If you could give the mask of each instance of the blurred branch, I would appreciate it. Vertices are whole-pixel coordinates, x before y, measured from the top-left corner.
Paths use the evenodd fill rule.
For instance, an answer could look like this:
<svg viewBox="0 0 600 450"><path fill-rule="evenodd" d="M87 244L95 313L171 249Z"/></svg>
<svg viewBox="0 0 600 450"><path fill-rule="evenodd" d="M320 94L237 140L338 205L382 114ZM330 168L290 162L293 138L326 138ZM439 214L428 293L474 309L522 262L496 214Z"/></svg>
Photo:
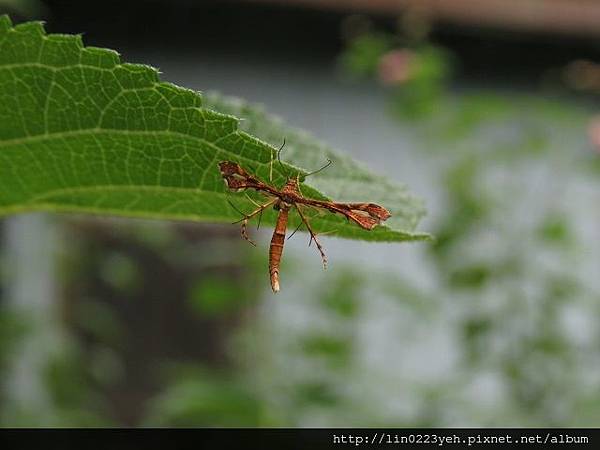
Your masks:
<svg viewBox="0 0 600 450"><path fill-rule="evenodd" d="M527 31L586 36L600 36L600 2L595 0L421 0L255 0L243 0L247 1L288 5L299 5L319 9L326 9L343 11L398 15L407 11L414 11L424 15L434 22L446 22L464 25L501 28L517 31Z"/></svg>

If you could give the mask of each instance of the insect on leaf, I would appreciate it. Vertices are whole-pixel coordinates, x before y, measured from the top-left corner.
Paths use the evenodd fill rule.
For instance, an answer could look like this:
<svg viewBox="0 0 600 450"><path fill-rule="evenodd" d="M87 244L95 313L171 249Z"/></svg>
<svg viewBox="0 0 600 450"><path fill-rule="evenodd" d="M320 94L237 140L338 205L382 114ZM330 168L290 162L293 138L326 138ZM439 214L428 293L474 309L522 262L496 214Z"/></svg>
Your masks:
<svg viewBox="0 0 600 450"><path fill-rule="evenodd" d="M236 112L229 103L203 99L200 93L161 81L156 70L146 65L123 63L115 51L84 46L79 36L46 34L40 22L30 22L13 26L7 16L0 16L0 216L34 210L93 213L164 219L183 219L207 222L230 222L240 216L226 201L230 194L224 186L216 162L233 160L265 181L271 168L280 187L285 175L278 165L272 166L271 160L275 150L268 142L280 144L282 136L289 137L287 158L302 167L314 167L311 161L302 161L298 155L321 160L325 154L313 138L289 128L245 104ZM309 185L301 185L302 192L311 198L325 200L346 188L353 201L366 198L390 208L393 216L385 226L368 231L325 215L311 219L319 232L336 230L336 235L361 239L397 241L421 239L427 236L413 231L424 209L400 186L377 178L348 159L335 157L336 167L311 179ZM263 224L275 226L277 218L273 212L264 211ZM256 130L240 130L239 121L232 113L247 119L241 123ZM245 211L255 207L249 199L240 202ZM289 225L297 225L299 221L293 214ZM367 188L366 195L354 195Z"/></svg>

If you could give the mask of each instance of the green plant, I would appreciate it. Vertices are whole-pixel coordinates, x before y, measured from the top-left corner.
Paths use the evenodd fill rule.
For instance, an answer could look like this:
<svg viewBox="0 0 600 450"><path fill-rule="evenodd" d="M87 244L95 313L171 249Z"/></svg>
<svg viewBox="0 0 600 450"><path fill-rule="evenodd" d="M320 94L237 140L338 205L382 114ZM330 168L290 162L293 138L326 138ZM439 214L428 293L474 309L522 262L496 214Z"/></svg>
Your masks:
<svg viewBox="0 0 600 450"><path fill-rule="evenodd" d="M273 174L273 183L281 185L286 177L283 168L273 163L275 148L238 128L239 118L206 107L199 93L160 81L156 70L146 65L121 63L115 51L83 46L79 35L46 35L39 21L13 26L7 16L0 16L0 215L33 210L86 212L166 219L187 219L199 221L230 222L240 216L226 201L226 192L216 164L221 160L234 160L267 181ZM286 137L289 149L284 157L299 167L284 163L285 170L303 175L329 157L336 161L336 167L302 184L304 195L324 199L335 196L337 200L372 201L385 205L394 215L386 224L371 232L364 231L331 214L312 215L315 229L341 236L369 240L403 241L428 238L426 234L413 232L424 211L420 202L408 194L406 189L373 174L348 158L335 153L305 134L285 127L279 121L246 105L213 97L212 106L217 110L237 112L253 128L271 131L269 135L277 145ZM239 209L250 210L253 200L241 195L234 197ZM270 210L262 220L268 224L275 224L275 214Z"/></svg>

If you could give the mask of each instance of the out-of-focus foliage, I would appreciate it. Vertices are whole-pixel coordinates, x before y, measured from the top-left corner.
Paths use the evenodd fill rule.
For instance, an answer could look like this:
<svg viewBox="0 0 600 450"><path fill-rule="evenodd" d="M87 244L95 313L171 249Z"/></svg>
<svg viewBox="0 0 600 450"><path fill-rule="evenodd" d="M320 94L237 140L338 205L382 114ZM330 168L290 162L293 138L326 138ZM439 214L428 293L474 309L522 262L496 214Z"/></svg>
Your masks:
<svg viewBox="0 0 600 450"><path fill-rule="evenodd" d="M261 412L263 405L252 386L248 384L243 374L236 375L230 371L197 367L181 367L172 369L167 381L167 388L150 402L144 422L149 426L191 427L200 425L220 427L259 426L264 423Z"/></svg>
<svg viewBox="0 0 600 450"><path fill-rule="evenodd" d="M391 36L386 34L367 33L353 37L347 49L340 57L340 62L343 68L351 76L357 78L365 78L373 76L376 73L380 63L381 57L389 51L393 49L394 42Z"/></svg>
<svg viewBox="0 0 600 450"><path fill-rule="evenodd" d="M14 355L14 343L19 341L19 340L28 330L26 324L26 319L17 314L10 311L5 307L0 307L0 372L6 369L7 364Z"/></svg>
<svg viewBox="0 0 600 450"><path fill-rule="evenodd" d="M435 113L425 117L413 111L413 118L420 118L416 130L430 159L429 166L436 167L441 209L434 219L435 244L431 246L432 276L437 289L438 312L447 311L442 303L451 302L453 312L450 320L461 354L446 381L434 387L443 400L437 402L443 412L458 402L462 405L455 417L438 417L428 425L505 425L574 426L593 425L600 416L600 394L600 386L591 374L599 365L596 349L599 330L597 325L599 288L596 277L590 271L595 264L589 244L599 236L585 227L593 222L599 180L589 175L588 168L598 164L599 155L589 153L584 127L588 110L564 99L512 93L497 94L489 91L472 91L457 95L446 94L435 99ZM408 85L400 85L389 92L393 102L399 101L395 90L409 89ZM357 50L350 46L349 55Z"/></svg>
<svg viewBox="0 0 600 450"><path fill-rule="evenodd" d="M231 363L226 347L229 335L252 314L256 301L254 271L246 269L247 258L239 246L230 244L233 235L238 240L238 230L217 230L205 227L111 220L73 219L61 222L64 232L69 238L61 248L61 316L65 333L56 354L49 354L40 369L47 397L42 408L35 409L13 401L0 408L0 422L6 426L100 426L139 423L153 405L161 402L152 398L161 393L163 385L173 379L170 368L201 360L213 368ZM230 404L237 395L232 392L223 404L221 417L217 413L220 396L214 393L215 405L204 407L208 412L204 418L195 416L197 425L233 425L239 421L246 422L248 404L240 399L239 416L235 415L236 407ZM7 325L0 336L0 349L2 357L9 345L18 346L21 339ZM181 408L168 401L159 422L166 423L168 414L178 415ZM6 365L14 364L19 357L13 352L6 355ZM223 382L221 392L228 392L227 383ZM0 316L9 325L8 314ZM212 379L207 370L205 384ZM29 318L23 317L22 324L29 324Z"/></svg>
<svg viewBox="0 0 600 450"><path fill-rule="evenodd" d="M347 48L340 58L340 64L345 73L352 78L374 77L382 84L389 88L392 111L402 119L417 119L431 115L437 107L452 71L452 58L448 52L421 39L417 40L387 33L368 32L359 34L350 38Z"/></svg>

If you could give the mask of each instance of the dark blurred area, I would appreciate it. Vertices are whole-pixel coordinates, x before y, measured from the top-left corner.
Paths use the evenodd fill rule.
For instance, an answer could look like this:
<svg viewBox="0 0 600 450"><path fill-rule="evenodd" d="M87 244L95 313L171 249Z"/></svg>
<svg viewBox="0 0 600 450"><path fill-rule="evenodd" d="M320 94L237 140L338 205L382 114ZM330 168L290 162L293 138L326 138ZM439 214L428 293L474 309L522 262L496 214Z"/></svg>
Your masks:
<svg viewBox="0 0 600 450"><path fill-rule="evenodd" d="M151 47L164 52L182 51L213 52L217 51L241 58L256 58L285 59L291 52L295 61L307 60L328 63L339 54L345 45L341 25L353 9L319 7L318 2L306 6L302 2L202 1L183 0L167 1L160 0L119 2L114 0L82 2L57 0L43 2L48 31L64 33L83 33L87 44L109 47L122 46L142 48ZM597 36L581 36L576 29L569 35L533 30L508 30L497 27L467 26L445 22L434 27L429 38L457 55L461 66L460 76L476 81L498 80L532 84L548 69L561 67L575 59L594 59L600 55L600 47ZM378 13L369 16L375 28L393 30L398 26L398 15ZM364 2L366 11L370 2Z"/></svg>
<svg viewBox="0 0 600 450"><path fill-rule="evenodd" d="M267 290L265 233L256 250L240 240L237 226L187 224L46 214L21 215L0 221L0 425L15 426L594 426L600 418L600 385L595 375L600 367L600 288L598 284L600 137L597 100L600 93L600 36L576 29L527 26L528 21L460 21L464 0L434 13L417 8L387 9L387 2L245 1L23 1L0 1L0 12L9 11L14 21L44 19L49 33L81 33L86 45L113 48L127 61L158 66L166 79L197 90L217 90L254 101L352 155L426 199L430 213L420 228L436 235L434 244L378 245L333 239L325 241L333 265L323 274L303 239L286 244L286 292L275 299Z"/></svg>

